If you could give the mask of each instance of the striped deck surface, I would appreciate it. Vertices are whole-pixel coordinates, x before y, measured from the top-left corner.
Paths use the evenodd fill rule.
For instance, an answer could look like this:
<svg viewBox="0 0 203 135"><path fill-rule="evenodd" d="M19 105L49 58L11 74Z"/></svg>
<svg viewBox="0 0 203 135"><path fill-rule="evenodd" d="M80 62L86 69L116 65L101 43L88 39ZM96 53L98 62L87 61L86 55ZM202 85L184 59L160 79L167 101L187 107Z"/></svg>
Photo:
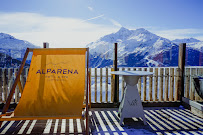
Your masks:
<svg viewBox="0 0 203 135"><path fill-rule="evenodd" d="M117 135L142 135L146 134L150 135L154 134L161 135L199 135L203 134L203 119L193 114L187 109L175 108L144 108L146 118L148 123L145 127L141 119L133 118L128 119L124 119L124 126L119 126L119 118L117 114L117 109L109 108L92 108L90 112L90 130L91 134L110 135L114 134ZM3 122L0 130L0 134L59 134L85 134L85 121L78 119L73 119L65 120L67 119L58 120L54 120L48 119L50 120L35 120L31 121L29 120L19 121Z"/></svg>

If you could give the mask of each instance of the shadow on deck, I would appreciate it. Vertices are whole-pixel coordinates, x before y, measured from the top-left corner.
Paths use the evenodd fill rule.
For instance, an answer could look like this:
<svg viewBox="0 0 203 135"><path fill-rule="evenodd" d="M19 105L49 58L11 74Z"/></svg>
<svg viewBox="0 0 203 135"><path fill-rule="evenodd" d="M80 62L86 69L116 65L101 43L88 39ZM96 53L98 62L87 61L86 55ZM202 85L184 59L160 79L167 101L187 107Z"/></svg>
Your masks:
<svg viewBox="0 0 203 135"><path fill-rule="evenodd" d="M203 119L191 113L189 110L180 108L144 108L146 118L148 123L145 127L141 119L134 118L130 119L124 119L124 126L119 126L119 118L117 114L117 109L107 108L92 108L90 112L90 128L91 134L99 134L103 135L104 134L131 135L137 135L150 134L148 135L156 134L160 135L165 134L171 135L172 134L182 135L183 134L187 135L190 134L199 135L203 134ZM64 119L60 120L38 120L28 121L30 120L19 121L3 122L0 132L2 134L85 134L85 121L78 119L70 119L68 120Z"/></svg>

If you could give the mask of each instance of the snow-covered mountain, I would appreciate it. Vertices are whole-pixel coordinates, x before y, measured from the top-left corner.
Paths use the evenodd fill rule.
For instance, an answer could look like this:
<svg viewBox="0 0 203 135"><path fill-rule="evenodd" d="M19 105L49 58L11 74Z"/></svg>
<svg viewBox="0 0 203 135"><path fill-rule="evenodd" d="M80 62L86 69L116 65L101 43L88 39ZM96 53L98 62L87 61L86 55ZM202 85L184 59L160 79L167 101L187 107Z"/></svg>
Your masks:
<svg viewBox="0 0 203 135"><path fill-rule="evenodd" d="M200 40L193 38L185 38L183 39L176 39L171 41L175 43L177 44L182 43L188 43L201 42Z"/></svg>
<svg viewBox="0 0 203 135"><path fill-rule="evenodd" d="M184 39L176 39L171 42L173 42L177 44L184 43L188 43L185 45L188 45L186 46L195 50L203 52L203 42L197 39L193 38L186 38Z"/></svg>
<svg viewBox="0 0 203 135"><path fill-rule="evenodd" d="M99 67L112 66L114 43L118 43L118 65L121 66L131 66L129 67L138 66L177 66L178 62L178 45L175 43L165 38L156 35L150 32L143 28L138 29L134 30L129 30L123 27L118 31L118 32L110 34L100 38L100 39L87 45L90 49L90 66L93 67ZM194 48L187 48L189 52L197 53L199 50L197 49L194 51ZM198 40L191 39L191 41L196 41ZM198 42L195 43L199 43L199 40ZM197 59L199 56L198 54ZM196 54L195 55L192 56L196 56Z"/></svg>
<svg viewBox="0 0 203 135"><path fill-rule="evenodd" d="M13 58L18 59L22 59L24 55L26 48L39 48L39 47L32 44L27 41L17 39L14 37L8 34L2 33L0 33L0 52L8 55L12 57ZM28 61L30 58L32 57L28 57Z"/></svg>

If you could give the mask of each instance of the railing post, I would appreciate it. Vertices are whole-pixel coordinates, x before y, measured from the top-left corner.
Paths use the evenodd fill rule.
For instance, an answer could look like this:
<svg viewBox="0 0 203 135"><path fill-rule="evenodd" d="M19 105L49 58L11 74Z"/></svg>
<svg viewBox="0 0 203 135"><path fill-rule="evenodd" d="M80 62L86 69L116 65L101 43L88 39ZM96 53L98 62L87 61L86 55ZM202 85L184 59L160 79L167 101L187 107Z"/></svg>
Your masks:
<svg viewBox="0 0 203 135"><path fill-rule="evenodd" d="M118 97L119 89L119 81L118 83L119 79L119 76L117 75L115 75L115 80L113 81L115 81L114 85L115 83L114 88L114 103L116 103L116 105L119 101L119 95ZM118 47L116 42L114 45L114 54L113 67L114 71L118 71L117 64L117 49Z"/></svg>
<svg viewBox="0 0 203 135"><path fill-rule="evenodd" d="M182 101L182 97L184 97L184 78L185 62L186 47L186 43L181 43L179 46L179 55L178 62L178 66L180 73L179 71L179 75L178 79L179 77L178 81L179 79L178 84L178 96L180 100L181 101Z"/></svg>
<svg viewBox="0 0 203 135"><path fill-rule="evenodd" d="M47 42L43 42L43 48L49 48L49 43Z"/></svg>

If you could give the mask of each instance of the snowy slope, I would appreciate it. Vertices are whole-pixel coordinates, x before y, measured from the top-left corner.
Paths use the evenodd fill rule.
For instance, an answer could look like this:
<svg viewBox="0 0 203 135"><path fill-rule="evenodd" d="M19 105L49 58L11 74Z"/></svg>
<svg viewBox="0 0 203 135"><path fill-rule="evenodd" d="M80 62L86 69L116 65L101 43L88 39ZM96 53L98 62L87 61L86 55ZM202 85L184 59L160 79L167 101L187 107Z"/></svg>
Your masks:
<svg viewBox="0 0 203 135"><path fill-rule="evenodd" d="M129 30L123 27L118 31L118 32L107 35L101 38L95 42L93 42L87 45L90 49L90 53L94 58L90 59L93 61L91 64L92 67L100 67L109 66L110 63L113 59L113 51L114 43L117 42L118 44L118 64L121 66L148 66L151 64L155 66L160 64L152 59L149 59L149 56L155 55L160 53L164 50L170 49L172 46L176 46L176 45L166 38L160 37L142 28L134 30Z"/></svg>
<svg viewBox="0 0 203 135"><path fill-rule="evenodd" d="M27 41L17 39L14 37L8 34L2 33L0 33L0 52L9 55L13 58L15 58L22 59L22 58L24 55L26 48L39 48L39 47L32 44ZM30 57L27 58L30 59Z"/></svg>
<svg viewBox="0 0 203 135"><path fill-rule="evenodd" d="M176 39L171 42L173 42L177 44L184 43L186 43L186 47L188 47L198 51L203 52L203 42L197 39L193 38L187 38L183 39Z"/></svg>
<svg viewBox="0 0 203 135"><path fill-rule="evenodd" d="M193 38L185 39L178 39L171 41L165 38L156 35L150 32L143 28L141 28L134 30L130 30L123 27L115 33L110 34L100 38L100 39L87 45L90 49L90 66L93 67L107 67L105 66L111 67L113 63L113 55L114 43L118 43L118 65L121 66L133 67L148 66L178 66L178 43L187 43L187 59L186 61L188 65L202 65L203 63L199 63L198 61L202 55L203 51L203 42Z"/></svg>
<svg viewBox="0 0 203 135"><path fill-rule="evenodd" d="M200 40L193 38L185 38L183 39L176 39L171 41L175 43L177 44L182 43L188 43L201 42Z"/></svg>

